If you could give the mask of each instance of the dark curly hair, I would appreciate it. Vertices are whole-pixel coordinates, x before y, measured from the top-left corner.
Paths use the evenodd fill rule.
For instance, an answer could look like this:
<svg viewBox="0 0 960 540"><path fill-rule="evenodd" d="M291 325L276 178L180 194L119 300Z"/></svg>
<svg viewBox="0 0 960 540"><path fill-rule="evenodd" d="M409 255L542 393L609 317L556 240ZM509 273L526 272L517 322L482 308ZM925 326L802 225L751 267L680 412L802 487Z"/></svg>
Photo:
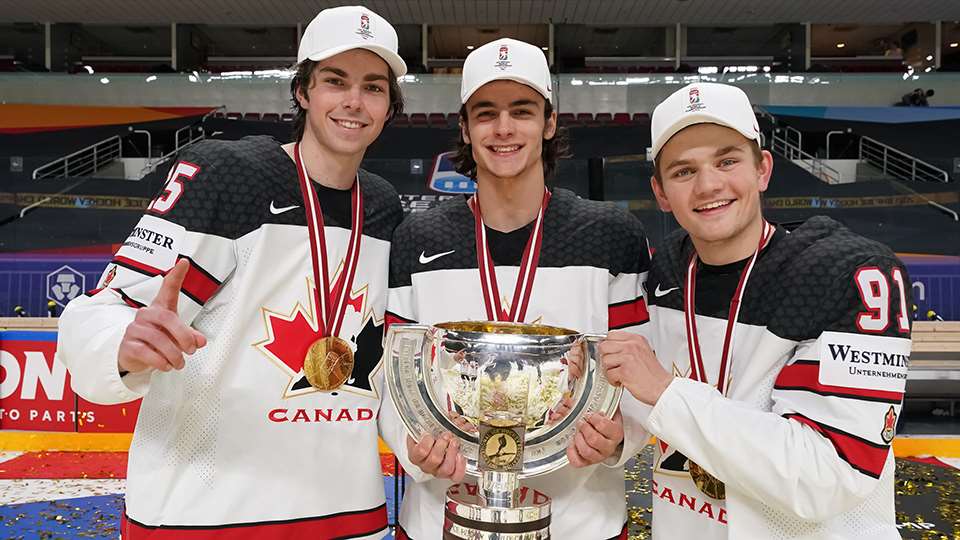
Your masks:
<svg viewBox="0 0 960 540"><path fill-rule="evenodd" d="M318 62L307 59L297 65L295 74L290 83L291 103L291 109L294 114L292 125L294 140L298 141L302 138L305 127L307 114L306 109L302 108L297 98L298 89L309 89L313 83L313 75ZM402 93L393 70L388 65L388 85L390 105L387 125L395 117L403 112L404 102ZM305 99L309 99L305 90L303 94Z"/></svg>
<svg viewBox="0 0 960 540"><path fill-rule="evenodd" d="M545 178L549 178L556 169L557 161L561 158L570 157L569 140L566 128L562 128L558 125L553 137L549 139L543 139L541 157L543 164ZM462 130L458 130L455 153L451 159L457 172L476 180L476 169L477 165L473 157L472 146L463 139ZM545 100L544 119L548 121L553 111L553 106L549 100ZM466 127L468 123L466 105L462 105L459 114L460 122Z"/></svg>

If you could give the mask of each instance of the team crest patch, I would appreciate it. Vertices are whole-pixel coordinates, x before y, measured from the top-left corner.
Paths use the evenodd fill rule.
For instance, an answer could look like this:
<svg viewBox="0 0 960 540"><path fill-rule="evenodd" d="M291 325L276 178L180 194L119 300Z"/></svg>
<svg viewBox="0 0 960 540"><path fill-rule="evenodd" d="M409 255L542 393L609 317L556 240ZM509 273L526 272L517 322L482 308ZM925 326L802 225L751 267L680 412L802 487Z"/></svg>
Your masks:
<svg viewBox="0 0 960 540"><path fill-rule="evenodd" d="M897 415L893 406L890 407L884 417L884 426L881 435L883 441L889 444L894 439L897 419Z"/></svg>
<svg viewBox="0 0 960 540"><path fill-rule="evenodd" d="M688 95L688 104L686 108L685 107L685 112L693 112L702 110L706 108L706 106L703 102L698 88L694 87L689 90Z"/></svg>
<svg viewBox="0 0 960 540"><path fill-rule="evenodd" d="M509 60L509 47L506 45L501 45L499 49L498 60L494 66L502 70L505 70L511 67L512 65Z"/></svg>
<svg viewBox="0 0 960 540"><path fill-rule="evenodd" d="M360 17L360 22L358 30L356 32L357 35L360 35L364 39L370 39L374 37L370 29L370 20L368 15L364 13Z"/></svg>
<svg viewBox="0 0 960 540"><path fill-rule="evenodd" d="M106 275L101 283L100 288L106 288L112 281L115 277L117 272L117 267L114 265Z"/></svg>

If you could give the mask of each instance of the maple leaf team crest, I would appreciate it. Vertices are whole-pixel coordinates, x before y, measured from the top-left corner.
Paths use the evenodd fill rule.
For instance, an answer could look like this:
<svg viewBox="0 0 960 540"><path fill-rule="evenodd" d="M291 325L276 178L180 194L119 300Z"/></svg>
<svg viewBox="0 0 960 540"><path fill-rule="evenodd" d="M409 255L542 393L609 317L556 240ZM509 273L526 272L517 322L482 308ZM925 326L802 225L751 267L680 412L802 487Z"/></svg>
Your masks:
<svg viewBox="0 0 960 540"><path fill-rule="evenodd" d="M117 268L114 264L110 270L105 276L99 288L106 288L112 281L116 276L117 272Z"/></svg>
<svg viewBox="0 0 960 540"><path fill-rule="evenodd" d="M895 436L897 416L894 407L890 406L884 418L884 423L881 435L882 439L887 443L891 443Z"/></svg>
<svg viewBox="0 0 960 540"><path fill-rule="evenodd" d="M267 337L253 345L276 366L288 376L289 380L283 392L284 399L319 391L307 382L303 369L304 359L311 345L320 337L317 321L318 308L315 303L314 285L312 280L307 278L309 305L305 306L298 302L289 313L284 314L264 307L262 311ZM365 285L351 292L347 301L347 313L358 313L363 321L355 336L344 336L356 353L364 341L369 341L367 334L368 327L373 328L383 325L381 320L378 325L368 304L368 286ZM373 388L369 380L373 366L358 365L354 370L353 374L339 390L348 391L371 395Z"/></svg>

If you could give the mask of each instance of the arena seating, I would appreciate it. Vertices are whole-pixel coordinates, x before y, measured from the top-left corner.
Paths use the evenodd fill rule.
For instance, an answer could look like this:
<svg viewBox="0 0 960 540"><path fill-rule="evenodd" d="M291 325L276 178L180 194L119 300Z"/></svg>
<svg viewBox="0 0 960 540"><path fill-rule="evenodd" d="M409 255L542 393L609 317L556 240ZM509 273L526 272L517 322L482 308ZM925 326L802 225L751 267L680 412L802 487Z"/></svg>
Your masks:
<svg viewBox="0 0 960 540"><path fill-rule="evenodd" d="M649 114L645 113L610 112L590 113L582 112L580 113L558 113L559 125L567 127L595 127L641 125L649 123ZM443 113L439 112L421 113L402 113L395 115L391 123L392 127L425 127L442 129L457 128L459 121L459 113L455 112ZM292 121L293 117L292 113L258 112L254 111L246 112L229 111L231 112L216 111L213 116L217 118L224 118L234 120L280 122Z"/></svg>
<svg viewBox="0 0 960 540"><path fill-rule="evenodd" d="M428 127L428 119L426 113L412 113L410 116L410 125L414 127Z"/></svg>

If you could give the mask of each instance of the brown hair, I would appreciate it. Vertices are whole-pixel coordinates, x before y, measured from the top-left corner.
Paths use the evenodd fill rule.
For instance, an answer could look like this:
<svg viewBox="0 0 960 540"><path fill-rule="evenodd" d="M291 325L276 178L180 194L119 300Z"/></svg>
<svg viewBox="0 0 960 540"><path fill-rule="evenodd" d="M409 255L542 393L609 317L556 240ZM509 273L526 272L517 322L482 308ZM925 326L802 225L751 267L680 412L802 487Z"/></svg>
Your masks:
<svg viewBox="0 0 960 540"><path fill-rule="evenodd" d="M545 178L550 176L556 169L557 161L561 158L570 157L568 136L566 128L562 128L558 125L553 137L549 139L543 139L541 157L543 164ZM472 145L464 141L462 130L458 130L457 142L455 152L451 159L455 166L456 171L471 178L476 179L476 163L473 157ZM466 105L463 105L459 112L460 121L466 129L468 125L468 119ZM545 100L544 115L545 121L549 121L554 108L549 100Z"/></svg>
<svg viewBox="0 0 960 540"><path fill-rule="evenodd" d="M298 90L303 89L303 97L308 100L307 90L313 85L313 75L318 62L307 59L297 65L295 74L291 80L290 87L292 105L291 109L294 114L292 125L294 140L298 142L302 138L305 127L307 113L306 109L302 108L297 97ZM395 117L403 112L404 104L403 96L393 70L388 66L388 85L390 106L387 121L387 125Z"/></svg>
<svg viewBox="0 0 960 540"><path fill-rule="evenodd" d="M753 156L755 165L759 166L763 159L762 149L760 148L758 144L749 144ZM660 170L661 163L660 160L660 155L657 155L654 160L654 173L653 175L656 180L662 184L662 176Z"/></svg>

